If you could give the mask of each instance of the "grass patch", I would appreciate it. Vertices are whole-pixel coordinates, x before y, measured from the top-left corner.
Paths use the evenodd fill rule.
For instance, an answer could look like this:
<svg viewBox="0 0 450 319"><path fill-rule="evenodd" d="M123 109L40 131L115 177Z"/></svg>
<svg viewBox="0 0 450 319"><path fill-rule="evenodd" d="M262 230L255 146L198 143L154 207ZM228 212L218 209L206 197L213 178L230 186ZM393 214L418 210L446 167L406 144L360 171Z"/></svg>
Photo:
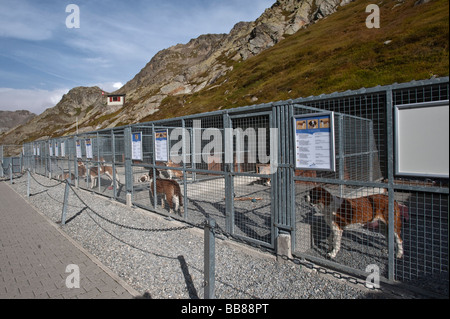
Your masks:
<svg viewBox="0 0 450 319"><path fill-rule="evenodd" d="M448 32L449 28L448 17L449 4L447 0L435 0L423 5L414 6L415 0L408 0L398 7L398 1L384 1L380 5L381 29L368 29L365 25L365 20L368 15L365 11L368 1L357 1L340 8L336 13L307 28L298 32L258 55L242 62L234 62L232 71L217 81L220 85L213 88L208 87L192 95L169 97L164 100L158 112L144 119L154 120L253 104L251 97L258 97L258 103L268 102L356 89L429 78L433 76L449 76L449 63Z"/></svg>

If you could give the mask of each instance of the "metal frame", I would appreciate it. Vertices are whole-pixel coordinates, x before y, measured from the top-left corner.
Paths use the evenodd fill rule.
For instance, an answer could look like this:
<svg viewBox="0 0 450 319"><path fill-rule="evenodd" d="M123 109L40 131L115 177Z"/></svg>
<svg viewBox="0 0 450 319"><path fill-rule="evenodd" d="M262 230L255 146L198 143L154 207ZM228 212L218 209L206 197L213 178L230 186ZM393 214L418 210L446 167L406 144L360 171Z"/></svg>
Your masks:
<svg viewBox="0 0 450 319"><path fill-rule="evenodd" d="M183 164L170 169L175 172L183 172L183 176L177 179L182 189L185 213L180 219L191 223L202 222L204 218L212 215L221 229L245 241L274 249L278 234L290 234L294 254L326 266L361 276L367 275L365 268L340 259L332 260L321 254L320 247L312 242L313 249L299 252L299 241L309 230L297 227L298 216L307 214L309 209L303 200L303 194L314 185L324 185L336 190L336 195L345 196L364 193L385 191L389 198L389 219L394 220L394 202L400 202L409 207L409 221L403 226L406 260L395 259L394 224L390 222L387 230L389 237L386 243L377 237L361 237L364 244L361 251L345 244L342 251L354 259L371 258L372 246L386 246L387 254L382 256L382 281L400 282L415 286L418 280L428 280L432 277L448 274L448 202L449 196L448 177L430 181L420 176L400 176L395 165L395 110L400 105L416 103L436 102L448 100L449 90L449 77L342 92L198 114L182 117L132 125L59 138L65 141L66 157L51 158L48 153L48 141L40 141L24 144L24 166L47 176L59 167L76 175L80 187L87 187L79 177L75 142L88 136L94 139L94 156L106 155L106 163L117 170L121 183L117 191L107 192L99 187L94 191L122 202L131 196L131 204L165 215L169 215L148 200L148 185L137 184L136 178L150 169L168 171L168 167L156 162L153 137L157 128L168 129L181 128L185 137L190 136L190 154L183 146ZM206 143L193 137L194 121L199 120L207 126L217 128L223 133L233 128L233 120L249 121L258 116L268 116L267 128L278 129L276 155L271 163L277 169L271 174L260 175L252 171L235 171L233 164L222 161L221 165L209 165L202 160L197 161L196 146ZM336 170L299 175L295 167L294 117L304 114L316 113L333 112L335 141L335 160ZM254 192L265 191L270 200L270 220L263 219L248 221L252 223L267 223L270 230L270 240L261 240L256 237L242 235L236 228L235 183L240 179L245 182L261 178L270 178L270 188L254 184ZM144 161L134 162L131 157L131 135L134 130L143 132ZM233 151L227 144L227 137L223 134L223 157ZM326 226L322 221L316 228L325 234ZM253 203L249 200L245 209L251 212ZM40 155L34 155L34 148L39 147ZM89 161L89 165L100 165L98 161ZM352 174L347 174L346 165L351 168ZM85 152L80 159L86 162ZM114 175L114 185L119 182Z"/></svg>
<svg viewBox="0 0 450 319"><path fill-rule="evenodd" d="M298 119L307 118L317 117L321 117L325 116L329 117L330 123L330 139L329 143L330 151L330 167L325 169L323 168L299 167L297 165L297 161L294 162L296 169L307 170L326 171L335 172L336 168L335 157L335 129L334 116L334 112L322 112L320 113L313 113L298 115L294 116L293 121L294 119L294 132L296 132L296 123ZM296 143L293 144L296 145Z"/></svg>
<svg viewBox="0 0 450 319"><path fill-rule="evenodd" d="M399 129L400 114L402 110L437 107L442 106L449 106L449 100L443 100L441 101L425 102L419 103L396 105L395 108L395 171L396 175L409 176L417 176L435 178L449 178L448 172L447 174L430 173L405 171L400 166L400 162L402 155L400 152L400 145L401 141ZM436 141L430 140L429 143L432 143ZM419 152L423 152L423 150L418 149ZM414 145L418 148L420 146ZM447 119L447 116L444 118ZM448 140L447 143L448 146Z"/></svg>

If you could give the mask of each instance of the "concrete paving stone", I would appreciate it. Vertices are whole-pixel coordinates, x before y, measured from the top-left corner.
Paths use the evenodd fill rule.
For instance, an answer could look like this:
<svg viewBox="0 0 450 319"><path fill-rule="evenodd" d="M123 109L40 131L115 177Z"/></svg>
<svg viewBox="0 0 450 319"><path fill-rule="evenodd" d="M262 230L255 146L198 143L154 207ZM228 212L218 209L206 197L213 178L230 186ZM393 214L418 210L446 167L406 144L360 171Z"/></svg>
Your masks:
<svg viewBox="0 0 450 319"><path fill-rule="evenodd" d="M0 299L70 299L123 298L130 299L139 295L136 291L115 275L79 245L61 231L58 227L31 206L5 182L0 182L0 235ZM80 289L70 289L66 287L66 279L69 274L65 272L68 264L75 264L80 266Z"/></svg>

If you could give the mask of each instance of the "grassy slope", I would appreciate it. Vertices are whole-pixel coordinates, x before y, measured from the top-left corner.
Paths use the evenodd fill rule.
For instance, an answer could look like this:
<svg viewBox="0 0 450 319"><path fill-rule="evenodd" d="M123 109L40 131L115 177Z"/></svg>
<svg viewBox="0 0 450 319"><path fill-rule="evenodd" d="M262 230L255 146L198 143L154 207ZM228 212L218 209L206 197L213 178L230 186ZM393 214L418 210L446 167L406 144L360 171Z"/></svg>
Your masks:
<svg viewBox="0 0 450 319"><path fill-rule="evenodd" d="M214 88L207 88L193 95L171 97L164 100L159 112L144 119L146 121L254 104L253 97L258 97L257 103L262 103L360 88L425 79L435 76L449 76L449 47L448 43L449 21L449 0L434 0L427 4L414 6L415 0L406 0L402 5L394 7L398 1L386 0L380 3L381 29L368 29L364 23L368 15L365 11L367 5L375 2L359 0L341 8L336 13L317 23L288 37L272 48L246 61L235 63L233 71L219 80ZM391 40L389 44L384 43Z"/></svg>

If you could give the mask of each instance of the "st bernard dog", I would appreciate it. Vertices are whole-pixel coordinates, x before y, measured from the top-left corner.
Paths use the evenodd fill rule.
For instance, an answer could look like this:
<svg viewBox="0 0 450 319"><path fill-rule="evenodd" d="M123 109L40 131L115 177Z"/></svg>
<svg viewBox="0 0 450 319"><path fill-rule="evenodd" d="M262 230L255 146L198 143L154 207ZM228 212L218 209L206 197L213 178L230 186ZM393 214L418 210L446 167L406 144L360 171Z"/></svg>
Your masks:
<svg viewBox="0 0 450 319"><path fill-rule="evenodd" d="M173 214L173 208L175 208L175 212L179 213L180 217L184 211L180 208L183 206L183 198L179 184L175 180L169 179L163 179L159 178L160 172L156 169L156 178L154 183L153 169L150 169L148 174L149 178L150 190L149 189L150 198L154 198L155 194L157 196L162 195L161 206L164 210L165 206L165 201L167 201L169 208L169 212ZM155 189L154 184L156 184L156 193Z"/></svg>
<svg viewBox="0 0 450 319"><path fill-rule="evenodd" d="M382 194L370 195L365 197L355 198L340 198L331 194L322 187L314 187L304 199L309 203L318 208L324 215L325 221L332 231L328 239L330 252L327 254L331 258L335 258L339 251L341 246L341 240L344 228L347 226L357 224L366 224L379 221L388 226L389 204L389 200L388 196ZM402 224L400 208L398 203L394 201L394 230L397 249L396 258L403 258L403 242L401 238L401 226ZM387 239L387 227L385 227L385 236Z"/></svg>

